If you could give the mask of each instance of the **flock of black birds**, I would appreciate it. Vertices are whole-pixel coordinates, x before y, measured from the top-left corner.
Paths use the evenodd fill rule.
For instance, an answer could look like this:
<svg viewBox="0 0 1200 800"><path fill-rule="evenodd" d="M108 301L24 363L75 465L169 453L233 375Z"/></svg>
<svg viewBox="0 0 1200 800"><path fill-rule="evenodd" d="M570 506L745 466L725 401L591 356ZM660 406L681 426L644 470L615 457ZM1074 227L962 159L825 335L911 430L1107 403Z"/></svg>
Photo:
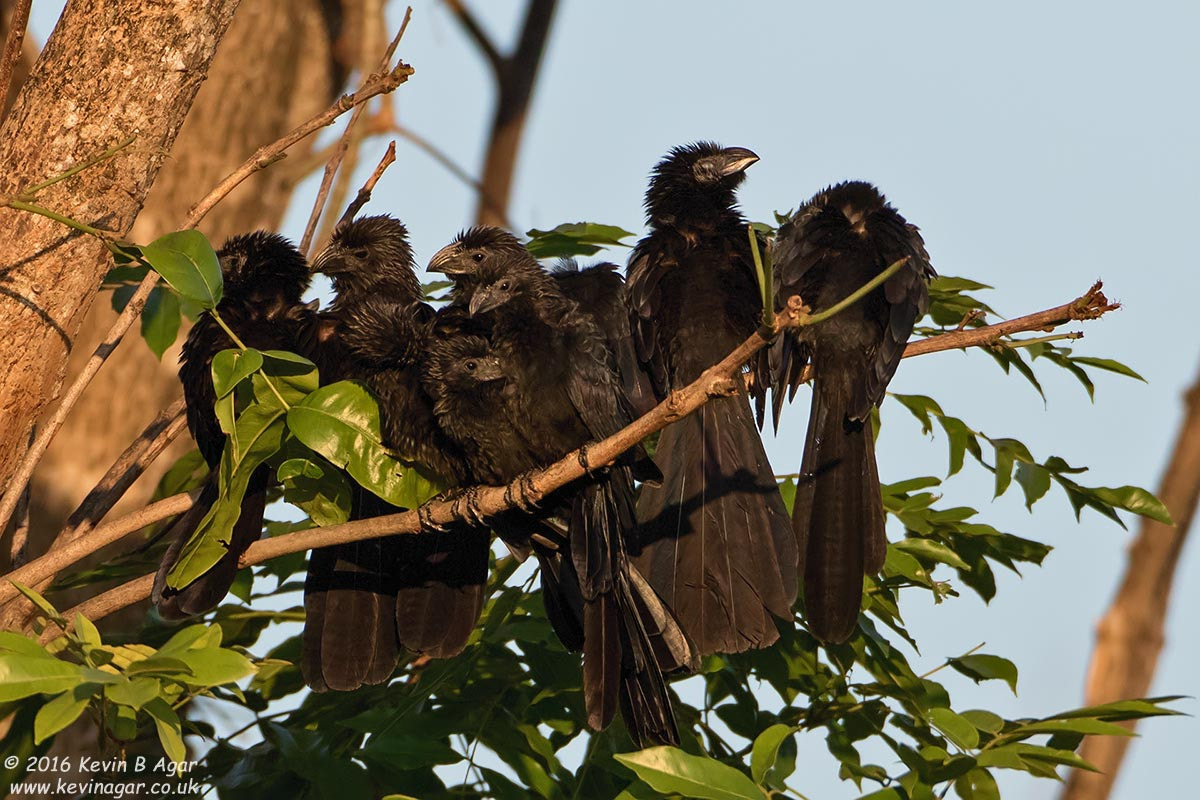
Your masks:
<svg viewBox="0 0 1200 800"><path fill-rule="evenodd" d="M388 680L403 650L446 658L463 650L482 609L492 531L517 555L537 558L547 615L564 646L583 653L583 685L589 725L601 730L620 710L635 744L679 742L665 675L696 669L700 655L768 647L791 620L798 587L803 586L805 624L823 642L845 641L856 627L864 576L881 570L887 540L869 413L880 402L916 320L925 312L932 269L919 233L868 183L848 181L815 195L779 230L772 245L776 299L799 295L815 312L839 302L899 259L907 263L864 299L819 325L782 333L751 365L747 390L712 401L662 430L652 457L640 446L534 504L517 491L513 508L491 518L313 551L305 585L304 678L313 689L347 690ZM448 304L436 309L424 301L405 227L388 216L362 217L342 224L310 267L292 243L263 231L231 238L218 253L226 278L219 314L249 347L295 351L317 363L322 383L352 378L366 383L378 398L384 444L448 486L505 485L619 430L722 359L762 325L761 299L745 219L736 207L736 190L757 156L750 150L701 143L675 148L655 167L645 199L649 233L635 246L624 278L612 263L545 271L514 235L496 228L469 228L433 257L428 268L454 281ZM268 467L254 475L224 559L182 590L167 588L164 577L199 518L186 519L161 568L154 598L165 618L192 616L216 606L232 584L239 556L261 535ZM212 358L233 344L213 319L203 316L190 333L180 362L190 431L215 474L225 439L213 410ZM774 424L811 364L815 372L812 407L791 522L759 435L769 388ZM336 299L323 311L301 302L312 272L330 277ZM351 517L361 519L397 511L366 490L357 489ZM196 505L211 504L217 492L213 481Z"/></svg>

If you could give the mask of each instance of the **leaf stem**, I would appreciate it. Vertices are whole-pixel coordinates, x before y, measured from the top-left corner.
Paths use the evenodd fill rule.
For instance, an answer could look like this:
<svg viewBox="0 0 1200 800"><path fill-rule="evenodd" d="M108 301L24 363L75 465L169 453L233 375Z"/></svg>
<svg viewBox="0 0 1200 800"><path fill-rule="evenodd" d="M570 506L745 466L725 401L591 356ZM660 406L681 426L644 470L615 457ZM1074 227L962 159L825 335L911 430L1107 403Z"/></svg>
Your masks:
<svg viewBox="0 0 1200 800"><path fill-rule="evenodd" d="M797 327L802 327L814 325L829 319L855 303L880 286L909 262L909 257L905 256L892 264L861 287L839 302L819 312L802 316L793 323Z"/></svg>
<svg viewBox="0 0 1200 800"><path fill-rule="evenodd" d="M231 339L240 351L244 352L249 349L236 334L226 323L219 314L215 307L207 311L212 317ZM261 373L261 367L259 371L268 387L278 400L284 409L290 409L291 407L284 398L269 376Z"/></svg>
<svg viewBox="0 0 1200 800"><path fill-rule="evenodd" d="M37 193L46 188L69 178L91 167L109 159L134 142L136 138L131 136L107 150L72 167L59 175L24 189L16 196L25 199L32 199Z"/></svg>
<svg viewBox="0 0 1200 800"><path fill-rule="evenodd" d="M96 237L110 244L114 238L112 233L96 228L32 202L14 197L4 199L3 204L15 209L23 210L43 216L76 230Z"/></svg>
<svg viewBox="0 0 1200 800"><path fill-rule="evenodd" d="M764 260L763 256L760 251L757 235L753 224L748 224L747 227L751 251L755 266L760 289L760 295L763 306L763 321L766 326L774 326L774 305L772 293L772 275Z"/></svg>

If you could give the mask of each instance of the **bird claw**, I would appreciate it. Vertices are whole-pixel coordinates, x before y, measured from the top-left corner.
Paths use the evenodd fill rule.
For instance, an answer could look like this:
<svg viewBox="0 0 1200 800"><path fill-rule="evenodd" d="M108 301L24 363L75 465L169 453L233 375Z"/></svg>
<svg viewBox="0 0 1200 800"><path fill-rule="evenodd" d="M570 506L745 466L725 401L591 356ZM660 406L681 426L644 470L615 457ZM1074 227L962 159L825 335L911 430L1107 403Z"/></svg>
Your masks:
<svg viewBox="0 0 1200 800"><path fill-rule="evenodd" d="M508 484L505 489L504 498L507 503L526 512L533 512L539 508L537 501L532 496L537 494L532 481L531 472L524 472Z"/></svg>
<svg viewBox="0 0 1200 800"><path fill-rule="evenodd" d="M466 516L470 521L477 525L482 526L487 525L486 516L479 505L478 492L477 487L469 487L463 491L463 496L465 500Z"/></svg>
<svg viewBox="0 0 1200 800"><path fill-rule="evenodd" d="M591 471L588 455L589 446L585 443L580 446L577 451L577 458L578 462L585 473L590 473Z"/></svg>
<svg viewBox="0 0 1200 800"><path fill-rule="evenodd" d="M432 513L428 504L424 504L418 508L418 517L421 529L424 533L447 533L447 528L436 522L433 518Z"/></svg>

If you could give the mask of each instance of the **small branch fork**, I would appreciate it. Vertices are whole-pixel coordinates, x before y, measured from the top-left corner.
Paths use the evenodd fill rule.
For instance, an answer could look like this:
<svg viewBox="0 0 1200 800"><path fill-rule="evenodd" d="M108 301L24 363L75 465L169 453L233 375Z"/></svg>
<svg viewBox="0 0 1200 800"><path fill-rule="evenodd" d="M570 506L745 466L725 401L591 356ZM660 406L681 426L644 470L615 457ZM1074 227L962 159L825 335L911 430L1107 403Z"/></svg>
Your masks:
<svg viewBox="0 0 1200 800"><path fill-rule="evenodd" d="M586 469L580 450L574 450L550 466L521 477L506 486L481 487L471 490L472 502L470 511L456 498L432 501L415 510L292 533L256 542L242 555L241 566L255 565L280 556L309 549L398 534L419 534L433 525L444 526L457 521L472 522L475 516L490 517L514 507L518 496L534 504L557 489L584 476ZM586 446L586 465L594 470L611 463L649 435L703 406L710 398L731 395L743 365L782 331L818 323L858 299L905 265L900 261L838 305L811 315L799 297L792 297L770 326L763 326L717 364L704 371L692 384L672 392L661 404L614 435ZM1022 331L1049 330L1072 321L1094 319L1119 306L1107 302L1098 283L1083 296L1067 304L999 324L965 331L955 331L908 344L905 356L991 344L1002 337ZM70 620L76 610L89 619L98 619L149 596L154 576L147 575L91 598L64 614ZM23 568L31 571L47 558L61 559L53 552ZM0 586L0 597L15 595L10 586ZM122 519L103 527L114 532ZM76 542L82 554L84 540Z"/></svg>
<svg viewBox="0 0 1200 800"><path fill-rule="evenodd" d="M151 292L158 283L158 275L151 270L137 288L121 313L63 397L57 409L40 429L34 442L27 450L0 499L0 532L4 529L13 515L38 462L91 381L141 313ZM262 147L225 178L189 211L183 230L194 229L212 208L252 174L284 158L289 148L328 125L347 112L361 106L373 97L391 92L407 81L415 70L403 62L397 62L395 66L375 74L354 93L343 96L325 111L314 116L271 144ZM71 227L101 238L110 249L117 247L113 234L87 226L32 203L26 196L109 157L129 144L128 140L44 183L27 189L19 195L0 198L1 204L49 216Z"/></svg>

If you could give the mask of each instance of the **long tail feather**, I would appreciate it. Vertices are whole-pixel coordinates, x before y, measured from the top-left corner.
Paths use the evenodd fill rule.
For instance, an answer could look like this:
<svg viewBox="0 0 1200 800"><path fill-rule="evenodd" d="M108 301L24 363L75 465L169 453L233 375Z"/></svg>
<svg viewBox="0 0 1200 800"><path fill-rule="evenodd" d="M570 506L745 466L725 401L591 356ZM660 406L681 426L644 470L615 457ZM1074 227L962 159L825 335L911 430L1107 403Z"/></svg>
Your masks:
<svg viewBox="0 0 1200 800"><path fill-rule="evenodd" d="M636 563L701 653L734 652L771 645L778 637L774 617L789 618L796 592L798 556L795 539L747 400L741 396L711 401L698 412L676 422L662 431L655 457L664 474L661 487L643 486L637 509L640 526Z"/></svg>

